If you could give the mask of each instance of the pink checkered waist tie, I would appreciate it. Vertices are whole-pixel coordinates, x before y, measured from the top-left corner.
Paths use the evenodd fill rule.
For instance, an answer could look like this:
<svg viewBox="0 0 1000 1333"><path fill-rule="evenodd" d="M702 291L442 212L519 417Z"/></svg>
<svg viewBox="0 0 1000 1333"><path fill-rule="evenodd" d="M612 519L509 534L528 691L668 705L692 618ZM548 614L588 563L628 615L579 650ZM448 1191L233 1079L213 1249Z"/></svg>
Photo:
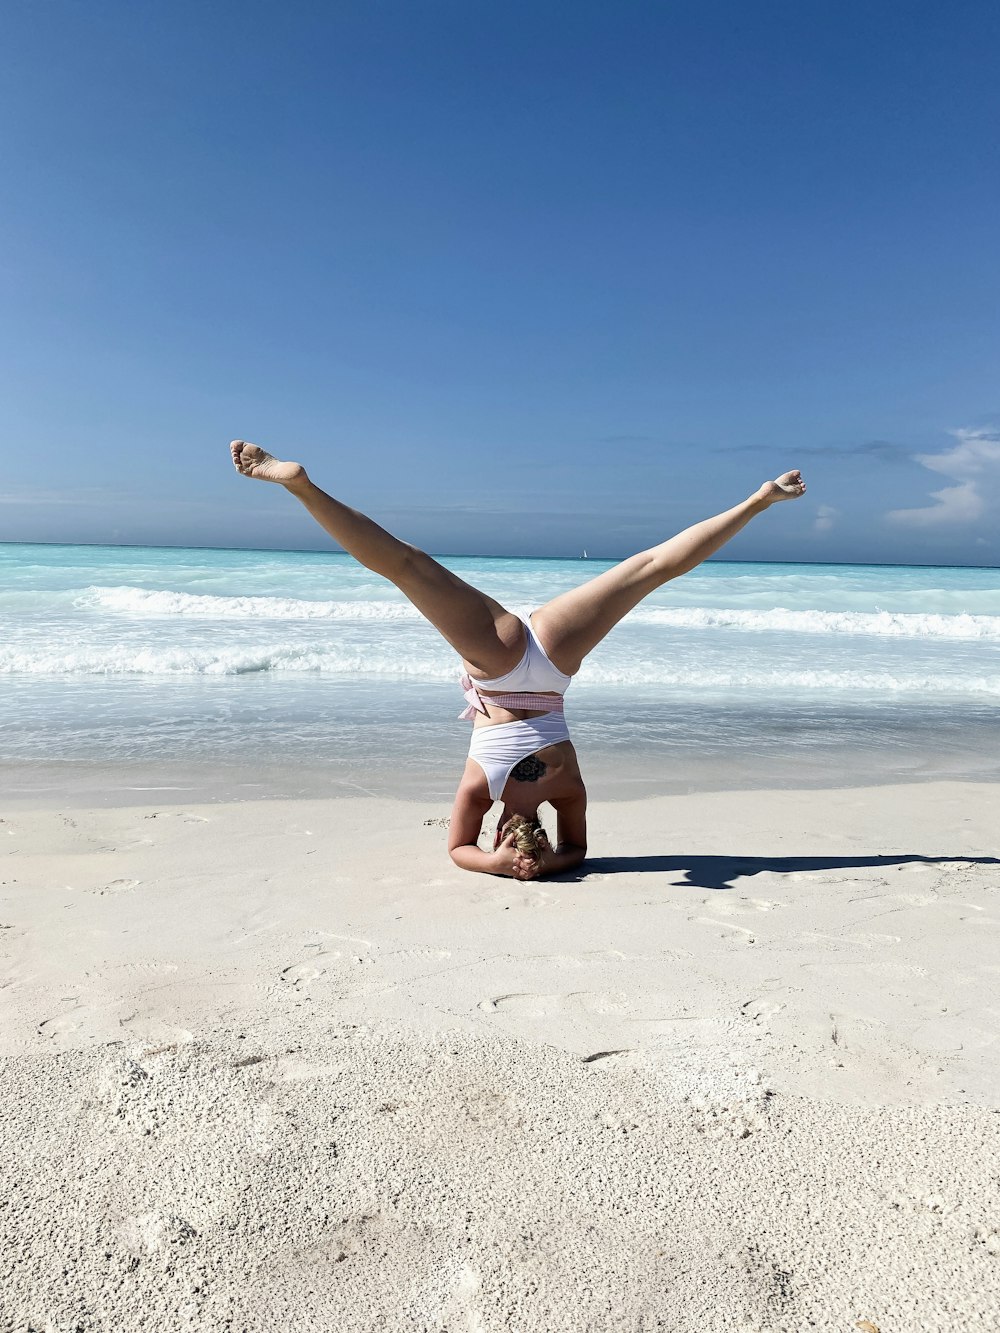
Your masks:
<svg viewBox="0 0 1000 1333"><path fill-rule="evenodd" d="M460 683L468 705L459 715L459 719L473 721L477 715L488 715L487 704L510 710L532 710L540 712L564 713L564 701L562 695L532 693L528 692L481 695L474 681L464 672Z"/></svg>

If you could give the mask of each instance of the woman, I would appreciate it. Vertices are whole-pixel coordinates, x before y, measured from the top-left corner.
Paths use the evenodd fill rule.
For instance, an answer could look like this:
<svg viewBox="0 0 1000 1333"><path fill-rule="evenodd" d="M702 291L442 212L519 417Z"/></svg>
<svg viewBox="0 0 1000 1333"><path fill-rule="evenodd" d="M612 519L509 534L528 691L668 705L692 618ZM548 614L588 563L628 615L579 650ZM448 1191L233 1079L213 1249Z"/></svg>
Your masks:
<svg viewBox="0 0 1000 1333"><path fill-rule="evenodd" d="M579 587L553 599L524 620L458 578L425 553L389 534L372 520L329 496L312 483L301 464L277 460L256 445L237 440L230 444L234 465L242 475L284 485L345 550L370 570L392 581L453 647L463 660L462 684L469 707L460 716L473 721L470 751L450 818L449 854L459 868L525 880L574 869L586 856L586 791L563 717L563 694L585 657L633 607L657 587L689 571L717 551L755 516L779 501L798 498L806 489L797 470L766 483L744 502L618 564ZM484 816L496 800L504 803L492 852L478 847ZM552 848L538 818L538 807L546 801L557 811L557 845Z"/></svg>

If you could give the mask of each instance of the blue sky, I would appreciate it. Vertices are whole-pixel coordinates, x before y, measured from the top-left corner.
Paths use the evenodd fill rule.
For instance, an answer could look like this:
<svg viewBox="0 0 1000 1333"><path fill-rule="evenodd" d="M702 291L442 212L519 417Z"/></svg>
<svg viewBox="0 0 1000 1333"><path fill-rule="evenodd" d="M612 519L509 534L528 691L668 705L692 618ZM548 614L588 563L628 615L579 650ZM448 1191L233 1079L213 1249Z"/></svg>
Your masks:
<svg viewBox="0 0 1000 1333"><path fill-rule="evenodd" d="M740 498L768 475L801 465L810 494L755 523L727 553L740 558L1000 564L1000 297L997 256L1000 7L988 2L572 3L391 0L320 4L8 0L0 14L0 353L0 539L309 547L325 542L282 492L240 480L227 464L226 441L239 435L305 461L318 482L434 552L624 555Z"/></svg>

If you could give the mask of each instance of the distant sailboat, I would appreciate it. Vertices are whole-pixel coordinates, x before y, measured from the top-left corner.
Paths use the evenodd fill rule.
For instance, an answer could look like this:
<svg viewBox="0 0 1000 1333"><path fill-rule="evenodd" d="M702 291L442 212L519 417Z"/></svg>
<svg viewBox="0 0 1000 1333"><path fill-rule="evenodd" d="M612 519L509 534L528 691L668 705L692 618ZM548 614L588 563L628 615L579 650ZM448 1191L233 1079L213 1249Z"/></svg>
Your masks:
<svg viewBox="0 0 1000 1333"><path fill-rule="evenodd" d="M585 547L582 553L581 559L588 559L588 554L586 549Z"/></svg>

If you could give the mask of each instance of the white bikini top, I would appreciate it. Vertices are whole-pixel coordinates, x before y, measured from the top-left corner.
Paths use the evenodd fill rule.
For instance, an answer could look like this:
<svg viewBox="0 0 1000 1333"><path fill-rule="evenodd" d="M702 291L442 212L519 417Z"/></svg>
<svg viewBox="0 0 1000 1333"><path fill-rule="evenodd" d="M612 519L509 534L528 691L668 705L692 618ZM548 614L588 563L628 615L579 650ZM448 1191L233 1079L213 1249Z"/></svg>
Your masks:
<svg viewBox="0 0 1000 1333"><path fill-rule="evenodd" d="M519 617L526 628L526 647L522 659L511 671L500 677L487 680L474 681L464 672L460 681L469 706L459 715L463 720L473 720L477 713L486 714L488 702L500 707L529 709L538 707L543 702L536 699L523 699L523 695L545 694L563 696L573 677L561 671L552 663L534 632L529 619ZM557 700L544 700L544 706L551 711L562 712L562 697ZM478 692L482 689L493 691L503 690L502 696L484 700Z"/></svg>

